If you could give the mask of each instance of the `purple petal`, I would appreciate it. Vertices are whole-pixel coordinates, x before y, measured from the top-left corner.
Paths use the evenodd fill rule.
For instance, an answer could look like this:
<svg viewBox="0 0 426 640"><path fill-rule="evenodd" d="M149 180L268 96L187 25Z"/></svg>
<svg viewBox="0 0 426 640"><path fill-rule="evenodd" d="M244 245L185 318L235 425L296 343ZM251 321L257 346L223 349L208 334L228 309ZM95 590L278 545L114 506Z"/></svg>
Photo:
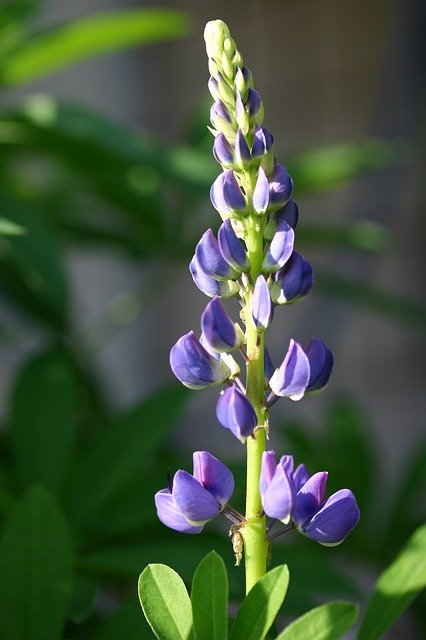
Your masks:
<svg viewBox="0 0 426 640"><path fill-rule="evenodd" d="M279 464L282 465L288 476L291 477L293 476L294 464L294 460L292 455L285 455L280 458Z"/></svg>
<svg viewBox="0 0 426 640"><path fill-rule="evenodd" d="M175 376L186 386L193 389L199 389L221 385L232 373L225 363L221 360L217 360L209 354L196 337L193 331L181 337L173 347L170 353L170 366Z"/></svg>
<svg viewBox="0 0 426 640"><path fill-rule="evenodd" d="M234 161L234 155L232 147L228 141L223 133L219 133L216 137L214 142L213 149L213 154L216 160L225 167L229 168L233 165Z"/></svg>
<svg viewBox="0 0 426 640"><path fill-rule="evenodd" d="M314 395L322 391L328 383L332 370L334 361L332 353L325 344L324 342L315 338L312 338L306 350L311 370L309 382L307 389L307 393Z"/></svg>
<svg viewBox="0 0 426 640"><path fill-rule="evenodd" d="M263 452L262 457L260 479L259 487L262 500L265 492L267 488L271 482L276 470L277 466L276 458L274 450L271 450Z"/></svg>
<svg viewBox="0 0 426 640"><path fill-rule="evenodd" d="M269 195L269 185L268 180L264 171L262 167L259 167L258 177L256 183L253 193L252 204L253 202L253 208L256 213L260 215L264 214L268 209L270 193Z"/></svg>
<svg viewBox="0 0 426 640"><path fill-rule="evenodd" d="M313 284L313 271L310 263L303 258L299 253L294 251L287 262L274 276L274 281L271 287L271 296L275 304L286 304L299 302L305 297L310 290Z"/></svg>
<svg viewBox="0 0 426 640"><path fill-rule="evenodd" d="M235 146L235 156L237 161L239 165L243 167L251 162L251 154L243 133L239 128L236 135Z"/></svg>
<svg viewBox="0 0 426 640"><path fill-rule="evenodd" d="M271 149L273 142L273 138L268 130L259 126L256 126L252 149L252 158L260 158L263 154Z"/></svg>
<svg viewBox="0 0 426 640"><path fill-rule="evenodd" d="M266 515L272 518L280 520L285 524L289 522L293 511L295 499L295 491L293 482L286 472L282 465L277 465L275 473L264 494L262 502Z"/></svg>
<svg viewBox="0 0 426 640"><path fill-rule="evenodd" d="M360 516L360 512L354 495L349 489L342 489L331 496L320 510L303 529L304 534L324 545L336 545L342 542L348 534L358 523Z"/></svg>
<svg viewBox="0 0 426 640"><path fill-rule="evenodd" d="M269 351L265 345L264 356L264 370L265 378L268 382L274 372L275 368L272 361L270 357Z"/></svg>
<svg viewBox="0 0 426 640"><path fill-rule="evenodd" d="M285 221L291 228L295 229L297 225L299 216L298 207L294 200L290 198L286 205L281 209L277 213L277 223L281 219Z"/></svg>
<svg viewBox="0 0 426 640"><path fill-rule="evenodd" d="M217 360L220 360L220 353L216 352L210 345L206 339L203 333L201 333L199 340L201 345L202 345L211 356Z"/></svg>
<svg viewBox="0 0 426 640"><path fill-rule="evenodd" d="M302 485L297 494L296 500L296 504L293 517L298 527L302 529L306 522L310 520L323 504L328 474L327 472L318 472L309 478L306 483Z"/></svg>
<svg viewBox="0 0 426 640"><path fill-rule="evenodd" d="M282 218L278 223L277 230L272 240L269 248L262 264L262 271L265 273L270 273L284 266L289 259L293 251L294 241L294 231Z"/></svg>
<svg viewBox="0 0 426 640"><path fill-rule="evenodd" d="M208 229L201 238L196 247L195 254L198 264L205 274L210 277L220 280L225 280L235 277L237 274L224 259L220 250L218 242L211 229Z"/></svg>
<svg viewBox="0 0 426 640"><path fill-rule="evenodd" d="M296 491L298 492L302 486L306 483L310 476L306 466L304 464L300 464L296 469L293 474L293 478L295 485Z"/></svg>
<svg viewBox="0 0 426 640"><path fill-rule="evenodd" d="M270 203L275 209L279 209L284 206L289 199L293 188L292 181L286 169L282 166L276 163L273 172L269 178L270 192Z"/></svg>
<svg viewBox="0 0 426 640"><path fill-rule="evenodd" d="M220 94L217 81L212 75L209 79L208 84L208 88L214 100L216 101L220 100Z"/></svg>
<svg viewBox="0 0 426 640"><path fill-rule="evenodd" d="M257 331L262 332L266 330L272 320L274 307L271 299L268 285L263 275L257 277L251 301L251 312L253 321Z"/></svg>
<svg viewBox="0 0 426 640"><path fill-rule="evenodd" d="M196 256L194 256L189 266L189 269L195 284L205 295L212 297L216 296L226 298L235 295L239 288L237 284L233 281L225 282L221 282L207 275L201 268L197 260Z"/></svg>
<svg viewBox="0 0 426 640"><path fill-rule="evenodd" d="M211 202L219 213L229 215L246 213L246 201L239 185L232 170L228 170L221 173L212 185L210 193Z"/></svg>
<svg viewBox="0 0 426 640"><path fill-rule="evenodd" d="M232 119L228 110L221 100L217 100L212 106L210 112L210 120L215 127L215 123L214 121L216 117L221 119L228 123L232 123Z"/></svg>
<svg viewBox="0 0 426 640"><path fill-rule="evenodd" d="M259 93L254 89L250 88L248 93L248 97L246 103L248 111L250 117L255 117L259 111L262 103Z"/></svg>
<svg viewBox="0 0 426 640"><path fill-rule="evenodd" d="M282 364L274 373L269 382L269 385L275 395L283 397L289 397L293 400L298 400L302 398L304 394L309 381L310 371L309 360L300 344L291 339L287 353Z"/></svg>
<svg viewBox="0 0 426 640"><path fill-rule="evenodd" d="M219 507L215 498L192 475L185 471L180 470L174 475L172 494L175 502L178 508L189 522L195 526L204 524L209 520L215 517L219 512Z"/></svg>
<svg viewBox="0 0 426 640"><path fill-rule="evenodd" d="M156 493L154 498L159 520L165 525L170 528L183 533L192 534L196 534L201 532L204 526L204 525L195 526L190 524L184 517L175 502L171 493L166 488Z"/></svg>
<svg viewBox="0 0 426 640"><path fill-rule="evenodd" d="M218 233L218 240L221 253L228 264L238 272L246 272L250 270L251 265L243 243L237 236L233 228L231 220L227 219L220 227Z"/></svg>
<svg viewBox="0 0 426 640"><path fill-rule="evenodd" d="M204 451L198 451L193 453L193 476L215 499L222 507L229 501L234 491L234 479L232 474L228 467L208 452Z"/></svg>
<svg viewBox="0 0 426 640"><path fill-rule="evenodd" d="M201 325L204 337L211 347L213 349L218 352L229 352L238 349L241 345L244 338L242 333L238 337L234 324L218 298L216 296L212 301L208 303L201 317Z"/></svg>
<svg viewBox="0 0 426 640"><path fill-rule="evenodd" d="M221 425L226 428L230 429L233 434L239 439L244 442L248 436L252 435L253 431L257 424L257 416L252 404L244 394L234 385L224 391L219 397L216 409L216 415Z"/></svg>

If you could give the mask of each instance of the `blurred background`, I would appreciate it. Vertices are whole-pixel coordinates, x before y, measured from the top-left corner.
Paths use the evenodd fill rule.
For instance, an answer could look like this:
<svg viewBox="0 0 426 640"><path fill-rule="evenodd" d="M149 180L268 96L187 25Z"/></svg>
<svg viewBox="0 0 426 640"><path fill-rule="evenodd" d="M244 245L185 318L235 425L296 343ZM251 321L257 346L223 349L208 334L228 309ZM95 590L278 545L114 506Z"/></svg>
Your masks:
<svg viewBox="0 0 426 640"><path fill-rule="evenodd" d="M67 595L60 599L51 637L82 638L149 637L135 598L137 576L148 562L168 562L189 581L200 558L214 546L229 566L232 598L238 602L243 589L243 570L234 568L225 523L211 524L203 535L188 539L157 524L151 496L165 484L165 469L191 468L191 451L206 448L229 463L241 481L233 506L243 509L244 448L215 422L216 391L188 393L174 382L167 363L170 346L189 329L199 330L199 318L207 300L194 286L186 266L204 228L219 226L207 193L219 169L211 157L211 136L207 129L210 102L203 32L205 21L219 17L228 23L265 104L265 124L275 137L277 158L293 175L300 216L296 247L314 264L316 287L303 304L278 310L267 347L278 365L291 337L305 343L314 334L327 342L335 354L335 370L326 394L297 403L282 401L272 412L271 447L305 461L311 470L329 469L331 491L348 485L357 494L362 512L361 525L339 549L320 548L291 534L274 546L273 563L288 561L292 582L284 609L288 619L333 596L366 600L375 578L425 516L426 450L424 434L424 346L425 312L422 295L424 184L420 178L424 133L424 3L417 1L300 0L172 2L17 0L0 3L0 382L1 388L0 515L5 531L0 553L0 574L11 578L13 553L24 558L31 540L42 545L37 517L52 531L51 564L67 576ZM388 638L419 638L426 623L420 600ZM7 638L13 612L23 608L18 594L0 603L0 628Z"/></svg>

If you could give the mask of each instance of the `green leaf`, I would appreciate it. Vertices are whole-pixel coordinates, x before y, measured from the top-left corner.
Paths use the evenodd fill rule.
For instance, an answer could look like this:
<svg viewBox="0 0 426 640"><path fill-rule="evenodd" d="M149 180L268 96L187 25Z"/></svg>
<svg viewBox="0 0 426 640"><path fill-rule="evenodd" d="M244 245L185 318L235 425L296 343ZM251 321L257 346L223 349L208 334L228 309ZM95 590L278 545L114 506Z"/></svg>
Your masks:
<svg viewBox="0 0 426 640"><path fill-rule="evenodd" d="M196 640L223 640L228 637L228 582L225 564L222 559L215 551L211 551L200 563L194 575L191 594L194 626L194 635Z"/></svg>
<svg viewBox="0 0 426 640"><path fill-rule="evenodd" d="M133 9L90 15L49 29L32 36L6 57L0 66L0 81L6 85L16 85L34 80L89 58L139 45L146 45L186 35L189 31L189 19L184 13L167 9Z"/></svg>
<svg viewBox="0 0 426 640"><path fill-rule="evenodd" d="M422 305L397 295L374 288L364 282L358 281L348 277L316 271L316 287L320 292L366 308L385 317L418 330L426 331L426 309Z"/></svg>
<svg viewBox="0 0 426 640"><path fill-rule="evenodd" d="M290 624L275 640L337 640L343 636L356 622L358 615L358 607L352 603L335 601L328 603L311 610Z"/></svg>
<svg viewBox="0 0 426 640"><path fill-rule="evenodd" d="M94 634L93 640L116 640L120 639L131 640L143 640L149 637L150 629L141 612L141 606L136 598L125 603L112 615L105 620Z"/></svg>
<svg viewBox="0 0 426 640"><path fill-rule="evenodd" d="M0 595L0 637L9 640L50 640L61 637L62 628L69 605L72 588L72 555L70 534L66 524L53 499L44 489L35 487L29 490L6 524L0 544L0 580L3 585Z"/></svg>
<svg viewBox="0 0 426 640"><path fill-rule="evenodd" d="M165 564L149 564L139 577L138 587L139 599L146 618L158 640L187 640L192 637L192 616L191 603L184 582L176 572Z"/></svg>
<svg viewBox="0 0 426 640"><path fill-rule="evenodd" d="M374 592L368 604L362 624L356 640L380 640L426 586L426 524L416 530L398 556L385 570L378 579Z"/></svg>
<svg viewBox="0 0 426 640"><path fill-rule="evenodd" d="M257 582L246 596L240 608L233 627L231 635L231 640L262 640L266 635L269 629L274 621L283 602L287 591L289 580L289 572L286 565L281 565L270 571Z"/></svg>
<svg viewBox="0 0 426 640"><path fill-rule="evenodd" d="M12 221L2 217L0 219L0 235L9 236L18 236L26 234L26 229L20 225L17 224Z"/></svg>
<svg viewBox="0 0 426 640"><path fill-rule="evenodd" d="M72 520L76 525L84 528L97 519L99 513L138 477L142 469L148 470L152 462L152 458L179 417L187 394L186 388L174 383L155 392L139 405L117 420L102 433L83 459L77 475L70 507Z"/></svg>
<svg viewBox="0 0 426 640"><path fill-rule="evenodd" d="M41 483L54 493L59 493L69 472L74 452L76 436L76 425L79 409L79 398L76 372L67 354L60 348L52 348L30 359L19 373L13 389L10 424L12 445L19 477L24 484Z"/></svg>

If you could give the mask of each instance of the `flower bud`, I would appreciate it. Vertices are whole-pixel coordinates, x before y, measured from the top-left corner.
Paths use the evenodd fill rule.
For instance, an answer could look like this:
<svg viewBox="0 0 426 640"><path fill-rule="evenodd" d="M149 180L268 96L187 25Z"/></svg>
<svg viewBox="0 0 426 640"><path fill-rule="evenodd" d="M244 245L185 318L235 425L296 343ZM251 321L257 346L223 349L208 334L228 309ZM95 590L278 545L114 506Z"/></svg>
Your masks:
<svg viewBox="0 0 426 640"><path fill-rule="evenodd" d="M235 103L235 99L234 92L220 72L219 72L217 76L217 81L221 100L232 107Z"/></svg>
<svg viewBox="0 0 426 640"><path fill-rule="evenodd" d="M239 286L235 281L231 280L224 282L219 281L206 274L200 266L197 260L196 256L194 256L189 266L190 271L195 284L204 294L210 297L217 296L221 298L227 298L236 295L239 291Z"/></svg>
<svg viewBox="0 0 426 640"><path fill-rule="evenodd" d="M333 367L334 362L333 355L324 342L315 338L312 338L306 350L306 353L309 360L310 368L310 376L308 385L306 391L306 395L316 395L323 391L328 383Z"/></svg>
<svg viewBox="0 0 426 640"><path fill-rule="evenodd" d="M308 357L300 344L291 339L287 353L280 367L276 369L269 382L270 387L276 396L287 397L295 401L300 400L303 396L309 383L310 373L311 372Z"/></svg>
<svg viewBox="0 0 426 640"><path fill-rule="evenodd" d="M208 303L201 317L201 326L205 340L207 341L211 348L218 352L223 352L228 353L239 349L244 342L244 335L238 324L234 324L218 298L216 296L212 301Z"/></svg>
<svg viewBox="0 0 426 640"><path fill-rule="evenodd" d="M233 167L234 163L234 152L232 146L225 137L223 133L219 133L215 138L213 149L213 154L217 162L219 162L225 169L229 169Z"/></svg>
<svg viewBox="0 0 426 640"><path fill-rule="evenodd" d="M195 254L198 264L205 274L218 280L226 280L231 279L237 276L236 272L224 259L220 250L218 242L211 229L208 229L201 238L196 247Z"/></svg>
<svg viewBox="0 0 426 640"><path fill-rule="evenodd" d="M268 208L270 195L269 189L269 185L268 180L264 171L262 167L259 167L258 175L253 193L252 201L254 212L259 215L265 214Z"/></svg>
<svg viewBox="0 0 426 640"><path fill-rule="evenodd" d="M232 170L228 170L221 173L216 179L211 188L210 195L211 202L216 209L222 216L231 217L235 215L245 215L247 210L247 204L244 196Z"/></svg>
<svg viewBox="0 0 426 640"><path fill-rule="evenodd" d="M189 333L181 337L172 348L170 354L170 366L175 376L187 387L193 389L200 389L218 386L222 384L229 378L231 371L222 360L218 360L211 356L196 337L192 330Z"/></svg>
<svg viewBox="0 0 426 640"><path fill-rule="evenodd" d="M226 389L222 393L219 397L216 409L216 413L218 420L222 426L228 429L239 439L244 443L246 438L253 434L253 431L257 424L257 418L256 413L251 403L245 395L234 385Z"/></svg>
<svg viewBox="0 0 426 640"><path fill-rule="evenodd" d="M272 210L277 210L283 207L289 199L291 195L293 187L292 181L286 169L277 163L276 162L272 173L269 177L270 193L270 205Z"/></svg>
<svg viewBox="0 0 426 640"><path fill-rule="evenodd" d="M220 227L218 233L218 237L219 247L223 257L230 266L237 272L247 272L250 270L251 266L245 247L242 241L237 237L233 228L231 220L227 219Z"/></svg>
<svg viewBox="0 0 426 640"><path fill-rule="evenodd" d="M265 345L264 356L264 373L266 382L268 382L272 376L274 372L275 368L271 359L268 348Z"/></svg>
<svg viewBox="0 0 426 640"><path fill-rule="evenodd" d="M206 49L208 57L214 57L220 60L222 53L225 39L230 38L230 34L229 29L223 21L219 20L212 20L207 23L204 32L204 37L206 45Z"/></svg>
<svg viewBox="0 0 426 640"><path fill-rule="evenodd" d="M285 524L289 523L292 516L296 500L296 494L292 474L293 461L291 456L283 456L277 465L274 451L264 451L262 458L261 473L259 486L262 504L265 513L268 517L279 520Z"/></svg>
<svg viewBox="0 0 426 640"><path fill-rule="evenodd" d="M245 136L248 133L250 126L249 116L247 112L241 96L237 90L236 95L236 120L239 127Z"/></svg>
<svg viewBox="0 0 426 640"><path fill-rule="evenodd" d="M295 229L297 225L299 216L298 207L294 200L290 198L284 207L278 211L276 213L277 222L282 219L291 227Z"/></svg>
<svg viewBox="0 0 426 640"><path fill-rule="evenodd" d="M248 95L246 103L246 108L248 112L250 118L255 119L262 107L262 101L258 92L254 88L249 88Z"/></svg>
<svg viewBox="0 0 426 640"><path fill-rule="evenodd" d="M268 327L272 319L274 308L271 299L268 285L263 275L257 277L251 301L251 310L252 318L258 332L264 332Z"/></svg>
<svg viewBox="0 0 426 640"><path fill-rule="evenodd" d="M216 130L225 134L228 139L232 139L235 137L236 121L222 101L223 100L217 100L212 106L210 110L210 120L213 126Z"/></svg>
<svg viewBox="0 0 426 640"><path fill-rule="evenodd" d="M260 158L272 148L273 142L273 137L268 130L259 126L256 126L253 142L252 149L252 159Z"/></svg>
<svg viewBox="0 0 426 640"><path fill-rule="evenodd" d="M274 280L270 290L272 299L275 304L292 304L301 301L307 294L310 290L313 284L313 273L312 266L298 253L294 251L284 267L274 274Z"/></svg>
<svg viewBox="0 0 426 640"><path fill-rule="evenodd" d="M250 151L244 136L241 130L242 129L238 129L235 141L235 156L238 167L242 169L247 168L250 164L251 160L251 156Z"/></svg>
<svg viewBox="0 0 426 640"><path fill-rule="evenodd" d="M268 250L262 264L262 272L266 274L273 273L286 264L293 252L294 240L294 231L283 219L278 222L277 230L271 242Z"/></svg>
<svg viewBox="0 0 426 640"><path fill-rule="evenodd" d="M208 83L208 88L215 102L219 101L221 97L220 94L217 79L212 76L210 76Z"/></svg>

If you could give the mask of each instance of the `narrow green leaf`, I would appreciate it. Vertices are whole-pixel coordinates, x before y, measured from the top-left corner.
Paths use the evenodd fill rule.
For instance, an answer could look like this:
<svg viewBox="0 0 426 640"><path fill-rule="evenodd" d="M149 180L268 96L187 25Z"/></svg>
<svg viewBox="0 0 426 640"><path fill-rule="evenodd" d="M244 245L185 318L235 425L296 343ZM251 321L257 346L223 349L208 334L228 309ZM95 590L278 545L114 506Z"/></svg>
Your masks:
<svg viewBox="0 0 426 640"><path fill-rule="evenodd" d="M149 564L139 577L138 587L139 599L146 618L158 640L189 640L192 636L192 616L191 603L184 582L176 572L165 564Z"/></svg>
<svg viewBox="0 0 426 640"><path fill-rule="evenodd" d="M126 602L112 615L103 622L94 634L93 640L144 640L151 637L150 629L141 612L141 606L136 598Z"/></svg>
<svg viewBox="0 0 426 640"><path fill-rule="evenodd" d="M138 45L146 45L186 35L189 31L189 19L184 13L167 9L133 9L90 15L49 29L32 36L6 57L0 67L0 79L3 84L15 85L34 80L83 60L103 54L121 50Z"/></svg>
<svg viewBox="0 0 426 640"><path fill-rule="evenodd" d="M228 635L228 582L225 564L222 559L215 551L211 551L200 563L194 575L191 596L194 625L194 635L196 640L224 640Z"/></svg>
<svg viewBox="0 0 426 640"><path fill-rule="evenodd" d="M233 627L231 635L231 640L263 640L272 624L284 600L287 591L289 580L289 572L286 565L281 565L270 571L257 582L246 596L240 608Z"/></svg>
<svg viewBox="0 0 426 640"><path fill-rule="evenodd" d="M52 348L30 359L19 373L13 390L10 423L12 445L18 472L21 480L24 484L41 483L54 493L59 493L63 486L73 458L76 432L76 424L79 408L78 384L74 368L67 354L61 348Z"/></svg>
<svg viewBox="0 0 426 640"><path fill-rule="evenodd" d="M426 586L426 524L416 530L398 556L384 571L379 578L372 596L368 604L362 624L356 640L380 640Z"/></svg>
<svg viewBox="0 0 426 640"><path fill-rule="evenodd" d="M0 235L7 236L18 236L26 234L26 229L22 226L17 224L11 220L1 217L0 220Z"/></svg>
<svg viewBox="0 0 426 640"><path fill-rule="evenodd" d="M71 538L67 525L52 498L43 488L31 488L22 500L6 524L0 544L0 581L3 586L0 592L0 637L9 640L50 640L61 637L64 620L69 606L72 588L72 561Z"/></svg>
<svg viewBox="0 0 426 640"><path fill-rule="evenodd" d="M276 640L337 640L343 636L356 622L358 615L358 607L352 603L335 601L328 603L311 610L293 622L281 633L277 636Z"/></svg>
<svg viewBox="0 0 426 640"><path fill-rule="evenodd" d="M139 476L142 469L149 469L152 457L180 415L187 393L185 388L174 383L155 392L135 408L117 420L100 435L92 448L84 458L78 471L70 507L72 520L79 526L84 527L95 521L101 511Z"/></svg>

